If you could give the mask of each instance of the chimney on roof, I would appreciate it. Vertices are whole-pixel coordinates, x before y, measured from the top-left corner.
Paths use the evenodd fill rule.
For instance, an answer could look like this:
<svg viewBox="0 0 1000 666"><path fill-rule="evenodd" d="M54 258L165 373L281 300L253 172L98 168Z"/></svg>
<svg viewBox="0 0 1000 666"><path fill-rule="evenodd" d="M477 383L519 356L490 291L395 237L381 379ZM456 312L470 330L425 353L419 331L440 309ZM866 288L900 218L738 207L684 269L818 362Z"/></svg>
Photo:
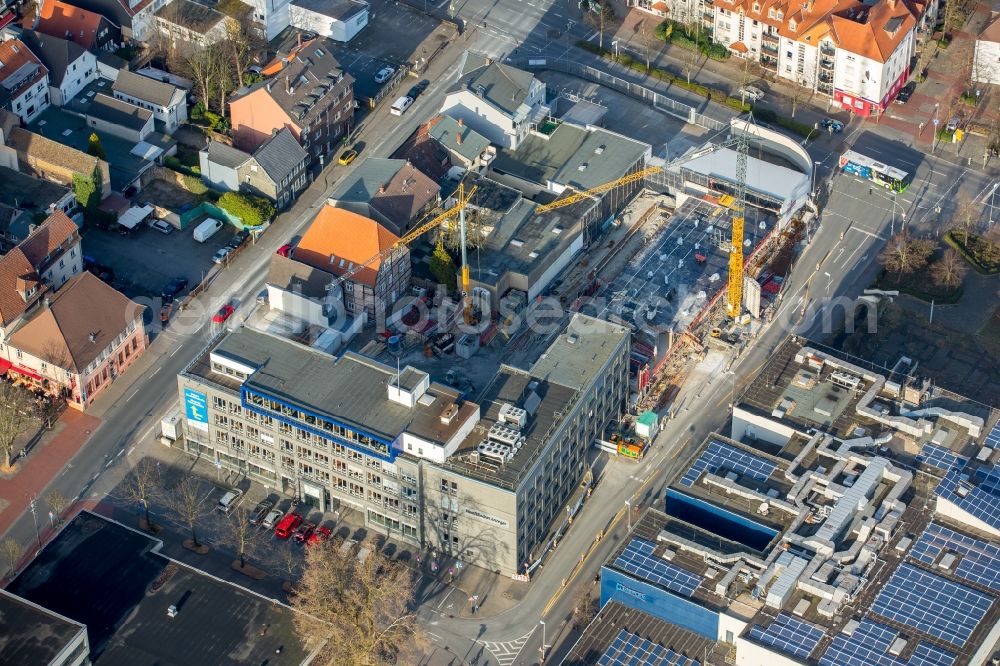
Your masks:
<svg viewBox="0 0 1000 666"><path fill-rule="evenodd" d="M386 188L385 184L381 184L383 185L380 185L379 192L380 194L384 194L386 190Z"/></svg>
<svg viewBox="0 0 1000 666"><path fill-rule="evenodd" d="M485 63L487 66L491 65L493 61L492 58L487 57L487 58L484 59Z"/></svg>
<svg viewBox="0 0 1000 666"><path fill-rule="evenodd" d="M464 125L464 120L461 118L460 117L457 121L457 123L459 127L463 127Z"/></svg>
<svg viewBox="0 0 1000 666"><path fill-rule="evenodd" d="M92 332L88 334L88 338L91 343L95 343L97 338L97 334L93 332Z"/></svg>
<svg viewBox="0 0 1000 666"><path fill-rule="evenodd" d="M302 41L302 37L301 33L297 33L297 47L301 49Z"/></svg>
<svg viewBox="0 0 1000 666"><path fill-rule="evenodd" d="M462 145L462 136L461 132L457 132L456 135L456 144L460 146Z"/></svg>

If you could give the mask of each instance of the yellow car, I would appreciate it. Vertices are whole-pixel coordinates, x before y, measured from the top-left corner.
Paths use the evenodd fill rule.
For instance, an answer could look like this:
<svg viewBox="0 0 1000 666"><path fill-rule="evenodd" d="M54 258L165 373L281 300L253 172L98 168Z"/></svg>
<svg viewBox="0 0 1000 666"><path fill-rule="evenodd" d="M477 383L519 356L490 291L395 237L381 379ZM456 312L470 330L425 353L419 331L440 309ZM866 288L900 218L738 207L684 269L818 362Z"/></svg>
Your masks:
<svg viewBox="0 0 1000 666"><path fill-rule="evenodd" d="M355 160L358 155L357 151L353 149L349 149L340 154L338 159L338 163L345 166L351 164Z"/></svg>

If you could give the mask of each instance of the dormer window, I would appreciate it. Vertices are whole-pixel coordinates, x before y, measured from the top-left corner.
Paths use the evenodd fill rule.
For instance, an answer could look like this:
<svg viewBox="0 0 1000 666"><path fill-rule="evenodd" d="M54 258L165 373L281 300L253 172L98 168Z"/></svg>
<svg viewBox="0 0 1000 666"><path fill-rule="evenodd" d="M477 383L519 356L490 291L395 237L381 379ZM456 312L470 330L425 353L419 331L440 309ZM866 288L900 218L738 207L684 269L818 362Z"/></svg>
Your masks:
<svg viewBox="0 0 1000 666"><path fill-rule="evenodd" d="M778 20L782 20L783 18L783 12L779 10L776 17Z"/></svg>
<svg viewBox="0 0 1000 666"><path fill-rule="evenodd" d="M796 30L796 21L793 19L789 21L789 28L792 32Z"/></svg>
<svg viewBox="0 0 1000 666"><path fill-rule="evenodd" d="M775 18L775 12L774 8L770 8L768 11L768 14L769 18Z"/></svg>

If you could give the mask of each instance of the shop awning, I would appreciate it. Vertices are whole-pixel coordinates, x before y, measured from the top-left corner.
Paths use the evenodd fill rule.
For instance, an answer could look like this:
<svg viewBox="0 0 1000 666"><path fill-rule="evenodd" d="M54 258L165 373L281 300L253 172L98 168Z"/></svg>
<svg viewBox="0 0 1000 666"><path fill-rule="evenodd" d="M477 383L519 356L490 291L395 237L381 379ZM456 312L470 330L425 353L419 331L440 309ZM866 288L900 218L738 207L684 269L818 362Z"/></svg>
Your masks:
<svg viewBox="0 0 1000 666"><path fill-rule="evenodd" d="M10 369L17 373L29 378L40 381L42 378L41 376L32 370L14 365L11 365Z"/></svg>
<svg viewBox="0 0 1000 666"><path fill-rule="evenodd" d="M0 358L0 374L4 374L12 367L12 363L5 359Z"/></svg>
<svg viewBox="0 0 1000 666"><path fill-rule="evenodd" d="M131 207L120 217L118 221L120 225L129 229L133 229L151 214L153 213L154 209L151 205L140 207Z"/></svg>

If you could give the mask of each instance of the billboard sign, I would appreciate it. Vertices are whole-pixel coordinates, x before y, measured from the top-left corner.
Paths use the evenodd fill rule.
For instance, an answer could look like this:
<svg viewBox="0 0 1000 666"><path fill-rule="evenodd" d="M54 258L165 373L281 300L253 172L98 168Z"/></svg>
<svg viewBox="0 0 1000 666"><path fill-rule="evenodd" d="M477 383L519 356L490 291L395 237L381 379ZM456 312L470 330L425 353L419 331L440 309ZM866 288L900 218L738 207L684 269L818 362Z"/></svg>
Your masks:
<svg viewBox="0 0 1000 666"><path fill-rule="evenodd" d="M204 393L195 391L189 388L184 388L185 413L189 426L198 429L208 431L207 399Z"/></svg>

